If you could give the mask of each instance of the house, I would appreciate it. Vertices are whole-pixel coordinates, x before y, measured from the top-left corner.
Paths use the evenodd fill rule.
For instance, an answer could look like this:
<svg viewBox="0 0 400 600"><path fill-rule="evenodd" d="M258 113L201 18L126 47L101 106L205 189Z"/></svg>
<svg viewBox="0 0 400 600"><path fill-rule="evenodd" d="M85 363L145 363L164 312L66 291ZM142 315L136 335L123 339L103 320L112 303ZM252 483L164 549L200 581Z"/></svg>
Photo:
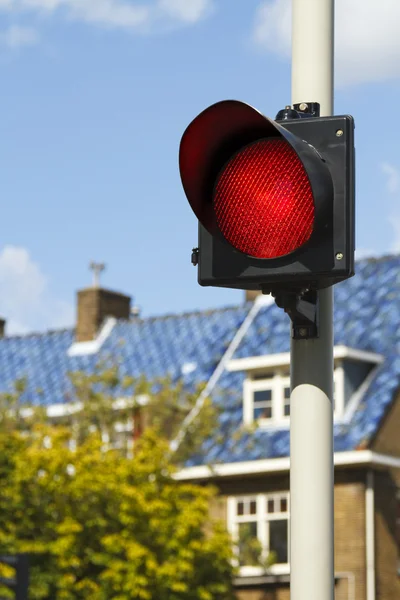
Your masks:
<svg viewBox="0 0 400 600"><path fill-rule="evenodd" d="M285 600L289 598L289 525L290 521L289 456L290 393L289 386L289 319L266 297L249 298L240 305L222 309L143 319L130 311L130 298L124 295L93 287L78 293L76 329L0 339L0 390L9 390L15 380L23 376L27 378L25 402L46 405L50 414L58 414L69 400L68 372L78 370L93 371L100 359L110 355L118 356L122 374L152 378L168 374L190 386L207 380L207 387L198 400L199 406L208 393L221 407L219 445L205 443L205 458L194 457L177 476L182 479L202 482L212 480L220 490L219 499L212 508L213 514L223 519L235 539L239 573L235 582L239 600ZM400 522L400 255L359 261L356 276L335 287L335 394L334 456L335 462L335 548L336 600L394 600L400 597L399 556ZM265 570L260 564L255 539L266 556L273 551L274 564Z"/></svg>

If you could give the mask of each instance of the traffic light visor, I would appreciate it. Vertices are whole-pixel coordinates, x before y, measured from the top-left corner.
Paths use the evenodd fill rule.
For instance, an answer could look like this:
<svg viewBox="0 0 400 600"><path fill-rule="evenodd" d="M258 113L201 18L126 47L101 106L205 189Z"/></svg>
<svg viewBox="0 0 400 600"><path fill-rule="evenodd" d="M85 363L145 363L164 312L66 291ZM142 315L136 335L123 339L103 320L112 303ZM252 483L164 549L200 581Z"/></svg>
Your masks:
<svg viewBox="0 0 400 600"><path fill-rule="evenodd" d="M215 216L212 205L212 197L215 180L224 163L246 142L250 142L262 131L271 135L272 129L268 120L254 108L242 102L231 100L225 100L217 103L207 108L194 119L189 125L182 136L179 153L179 166L183 187L191 207L199 220L207 230L213 233L216 229Z"/></svg>

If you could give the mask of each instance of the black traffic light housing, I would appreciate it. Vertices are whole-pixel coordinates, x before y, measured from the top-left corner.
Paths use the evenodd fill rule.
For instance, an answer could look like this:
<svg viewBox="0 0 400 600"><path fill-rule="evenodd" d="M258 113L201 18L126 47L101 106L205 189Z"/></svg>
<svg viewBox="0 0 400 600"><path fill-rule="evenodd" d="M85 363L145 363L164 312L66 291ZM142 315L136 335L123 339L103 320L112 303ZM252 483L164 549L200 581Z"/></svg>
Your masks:
<svg viewBox="0 0 400 600"><path fill-rule="evenodd" d="M317 290L351 277L354 273L354 247L355 243L354 222L354 122L351 116L294 118L296 111L287 111L283 121L278 122L268 119L247 104L231 100L217 103L204 111L189 125L182 138L180 152L180 169L183 186L192 208L199 220L199 247L195 257L198 262L198 280L200 285L262 291L276 295L289 291ZM315 222L313 232L309 240L294 251L276 258L256 258L236 249L221 234L214 215L213 198L216 180L230 158L247 145L268 138L283 138L295 151L307 173L312 189L315 207Z"/></svg>

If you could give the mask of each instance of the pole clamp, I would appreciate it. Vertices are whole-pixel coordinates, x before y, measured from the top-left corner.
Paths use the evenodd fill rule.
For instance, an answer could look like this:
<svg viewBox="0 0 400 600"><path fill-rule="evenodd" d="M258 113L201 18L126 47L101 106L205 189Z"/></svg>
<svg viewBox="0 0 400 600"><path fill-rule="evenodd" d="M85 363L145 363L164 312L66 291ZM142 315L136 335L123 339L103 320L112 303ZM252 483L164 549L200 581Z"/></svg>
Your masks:
<svg viewBox="0 0 400 600"><path fill-rule="evenodd" d="M275 301L278 307L283 309L288 315L292 322L292 335L293 339L309 339L318 338L319 314L319 309L318 292L314 290L308 290L301 293L287 292L282 292L274 294Z"/></svg>

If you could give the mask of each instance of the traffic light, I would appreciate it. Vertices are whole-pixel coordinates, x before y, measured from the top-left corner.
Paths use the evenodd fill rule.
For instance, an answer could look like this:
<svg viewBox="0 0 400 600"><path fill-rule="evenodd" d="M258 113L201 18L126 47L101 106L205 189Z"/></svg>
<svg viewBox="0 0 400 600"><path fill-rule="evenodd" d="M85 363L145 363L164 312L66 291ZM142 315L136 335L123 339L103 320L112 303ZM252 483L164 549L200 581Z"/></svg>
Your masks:
<svg viewBox="0 0 400 600"><path fill-rule="evenodd" d="M278 296L283 292L298 293L324 288L352 276L354 269L354 124L351 116L319 117L300 110L303 105L281 111L275 121L264 116L251 106L239 101L227 100L208 107L190 123L182 137L179 156L180 171L184 192L199 222L199 243L191 258L198 266L198 280L201 285L261 291Z"/></svg>
<svg viewBox="0 0 400 600"><path fill-rule="evenodd" d="M0 577L0 600L1 598L1 589L2 587L14 592L14 596L15 600L28 600L29 576L29 559L27 554L19 554L12 556L0 556L0 563L8 566L14 568L14 577L10 578Z"/></svg>

